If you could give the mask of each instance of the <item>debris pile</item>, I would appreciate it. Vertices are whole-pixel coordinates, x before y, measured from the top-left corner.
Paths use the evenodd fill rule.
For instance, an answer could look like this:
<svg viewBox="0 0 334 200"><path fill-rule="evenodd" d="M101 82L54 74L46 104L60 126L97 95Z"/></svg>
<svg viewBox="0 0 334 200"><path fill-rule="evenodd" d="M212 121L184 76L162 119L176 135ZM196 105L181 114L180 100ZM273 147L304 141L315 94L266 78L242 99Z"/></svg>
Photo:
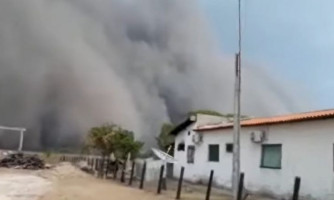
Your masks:
<svg viewBox="0 0 334 200"><path fill-rule="evenodd" d="M45 166L45 164L43 160L41 159L36 155L24 155L21 153L13 153L15 154L10 154L1 160L0 161L0 167L14 168L17 169L28 169L32 170L43 169Z"/></svg>

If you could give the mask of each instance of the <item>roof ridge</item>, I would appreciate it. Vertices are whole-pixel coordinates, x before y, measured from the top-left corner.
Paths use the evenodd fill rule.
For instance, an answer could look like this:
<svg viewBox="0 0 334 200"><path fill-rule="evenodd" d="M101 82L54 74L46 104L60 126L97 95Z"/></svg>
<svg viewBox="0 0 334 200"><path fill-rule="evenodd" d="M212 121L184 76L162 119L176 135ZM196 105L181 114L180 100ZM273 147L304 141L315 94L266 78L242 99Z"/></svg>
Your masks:
<svg viewBox="0 0 334 200"><path fill-rule="evenodd" d="M284 117L294 115L308 114L315 113L323 112L332 111L334 112L334 109L323 109L321 110L306 111L304 112L297 112L286 114L282 114L270 116L255 117L243 120L241 121L245 121L255 119L271 118Z"/></svg>
<svg viewBox="0 0 334 200"><path fill-rule="evenodd" d="M312 120L330 118L334 118L334 109L329 109L325 110L321 110L306 112L300 113L296 113L283 115L268 117L261 117L253 118L241 121L241 126L256 126L260 125L271 124L286 123L299 121ZM223 128L232 127L234 123L224 124L221 123L220 125L207 125L205 128L205 125L199 128L198 129L206 130Z"/></svg>

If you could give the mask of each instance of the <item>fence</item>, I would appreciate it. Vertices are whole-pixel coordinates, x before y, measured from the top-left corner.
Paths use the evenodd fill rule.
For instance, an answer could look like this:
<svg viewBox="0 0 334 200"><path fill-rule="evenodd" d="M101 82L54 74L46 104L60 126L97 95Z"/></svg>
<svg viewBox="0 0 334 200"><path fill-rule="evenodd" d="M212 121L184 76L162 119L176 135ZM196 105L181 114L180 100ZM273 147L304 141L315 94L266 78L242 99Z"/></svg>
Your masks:
<svg viewBox="0 0 334 200"><path fill-rule="evenodd" d="M146 160L138 159L135 161L136 165L136 171L135 169L136 178L140 178L142 170L144 163L146 163L146 171L144 179L149 182L150 181L154 181L159 179L160 168L163 163L159 160L148 159Z"/></svg>
<svg viewBox="0 0 334 200"><path fill-rule="evenodd" d="M161 161L151 160L136 160L129 165L121 164L118 168L113 166L111 159L104 159L96 157L84 156L62 156L59 161L70 161L68 162L86 161L90 172L99 178L103 178L115 180L118 180L126 186L135 187L139 189L144 189L157 194L163 194L178 199L182 199L184 195L189 199L206 199L204 200L225 199L221 197L223 196L231 198L230 194L222 192L216 192L220 190L212 187L213 185L214 172L212 169L208 175L208 182L206 186L194 186L189 194L189 183L186 183L183 179L186 169L182 166L178 180L168 180L168 189L166 186L165 166ZM246 174L241 173L238 187L237 198L239 200L245 200L249 195L243 184L245 179L247 179ZM299 192L301 184L301 177L295 177L294 186L291 190L293 195L288 199L299 200Z"/></svg>

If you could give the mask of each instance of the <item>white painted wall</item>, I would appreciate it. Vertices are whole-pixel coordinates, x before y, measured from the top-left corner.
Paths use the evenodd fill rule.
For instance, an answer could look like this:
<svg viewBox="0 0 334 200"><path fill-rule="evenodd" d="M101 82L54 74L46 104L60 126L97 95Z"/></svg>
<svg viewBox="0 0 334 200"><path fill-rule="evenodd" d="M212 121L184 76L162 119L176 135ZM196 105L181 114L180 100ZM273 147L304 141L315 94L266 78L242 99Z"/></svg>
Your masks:
<svg viewBox="0 0 334 200"><path fill-rule="evenodd" d="M323 200L334 199L334 172L333 161L334 127L334 119L323 120L257 127L242 128L241 133L241 169L245 174L245 186L248 190L256 192L267 193L277 196L287 198L291 195L295 176L301 176L301 195ZM232 153L225 153L225 143L232 143L232 129L228 129L203 132L203 143L195 146L195 164L187 164L186 154L187 146L193 144L192 139L192 126L189 127L177 135L175 142L175 157L179 162L174 168L174 176L179 176L181 166L185 166L185 179L189 181L200 182L207 182L211 168L215 171L214 178L214 182L225 187L231 187L232 157ZM282 169L270 169L260 168L261 154L261 144L252 143L250 139L250 132L263 129L267 131L267 140L263 143L272 144L282 144ZM208 162L208 144L220 144L220 162ZM177 151L177 144L181 141L185 141L185 152ZM190 130L190 135L187 134Z"/></svg>
<svg viewBox="0 0 334 200"><path fill-rule="evenodd" d="M142 168L144 164L144 162L146 162L146 166L145 181L154 181L159 179L161 165L164 164L163 161L159 160L154 160L153 158L150 158L146 159L137 159L136 162L136 169L135 173L138 179L140 179L142 172Z"/></svg>

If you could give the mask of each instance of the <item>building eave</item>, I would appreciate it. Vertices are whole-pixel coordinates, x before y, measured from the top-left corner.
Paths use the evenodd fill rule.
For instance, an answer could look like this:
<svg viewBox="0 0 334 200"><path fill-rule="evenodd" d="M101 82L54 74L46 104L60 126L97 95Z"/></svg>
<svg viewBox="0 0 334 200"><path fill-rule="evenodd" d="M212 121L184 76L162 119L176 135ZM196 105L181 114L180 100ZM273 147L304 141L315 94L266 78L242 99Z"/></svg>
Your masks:
<svg viewBox="0 0 334 200"><path fill-rule="evenodd" d="M175 136L180 132L195 122L196 122L196 116L194 115L189 116L186 120L185 120L174 128L170 133L171 135L175 135Z"/></svg>
<svg viewBox="0 0 334 200"><path fill-rule="evenodd" d="M255 118L241 121L241 127L263 126L268 125L285 124L290 123L294 123L306 121L310 121L328 119L334 118L334 109L330 109L332 110L324 110L309 112L301 113L286 115L270 117L262 118ZM224 129L228 129L233 128L233 123L224 123L226 124L212 125L206 125L201 127L197 127L194 131L210 131Z"/></svg>

